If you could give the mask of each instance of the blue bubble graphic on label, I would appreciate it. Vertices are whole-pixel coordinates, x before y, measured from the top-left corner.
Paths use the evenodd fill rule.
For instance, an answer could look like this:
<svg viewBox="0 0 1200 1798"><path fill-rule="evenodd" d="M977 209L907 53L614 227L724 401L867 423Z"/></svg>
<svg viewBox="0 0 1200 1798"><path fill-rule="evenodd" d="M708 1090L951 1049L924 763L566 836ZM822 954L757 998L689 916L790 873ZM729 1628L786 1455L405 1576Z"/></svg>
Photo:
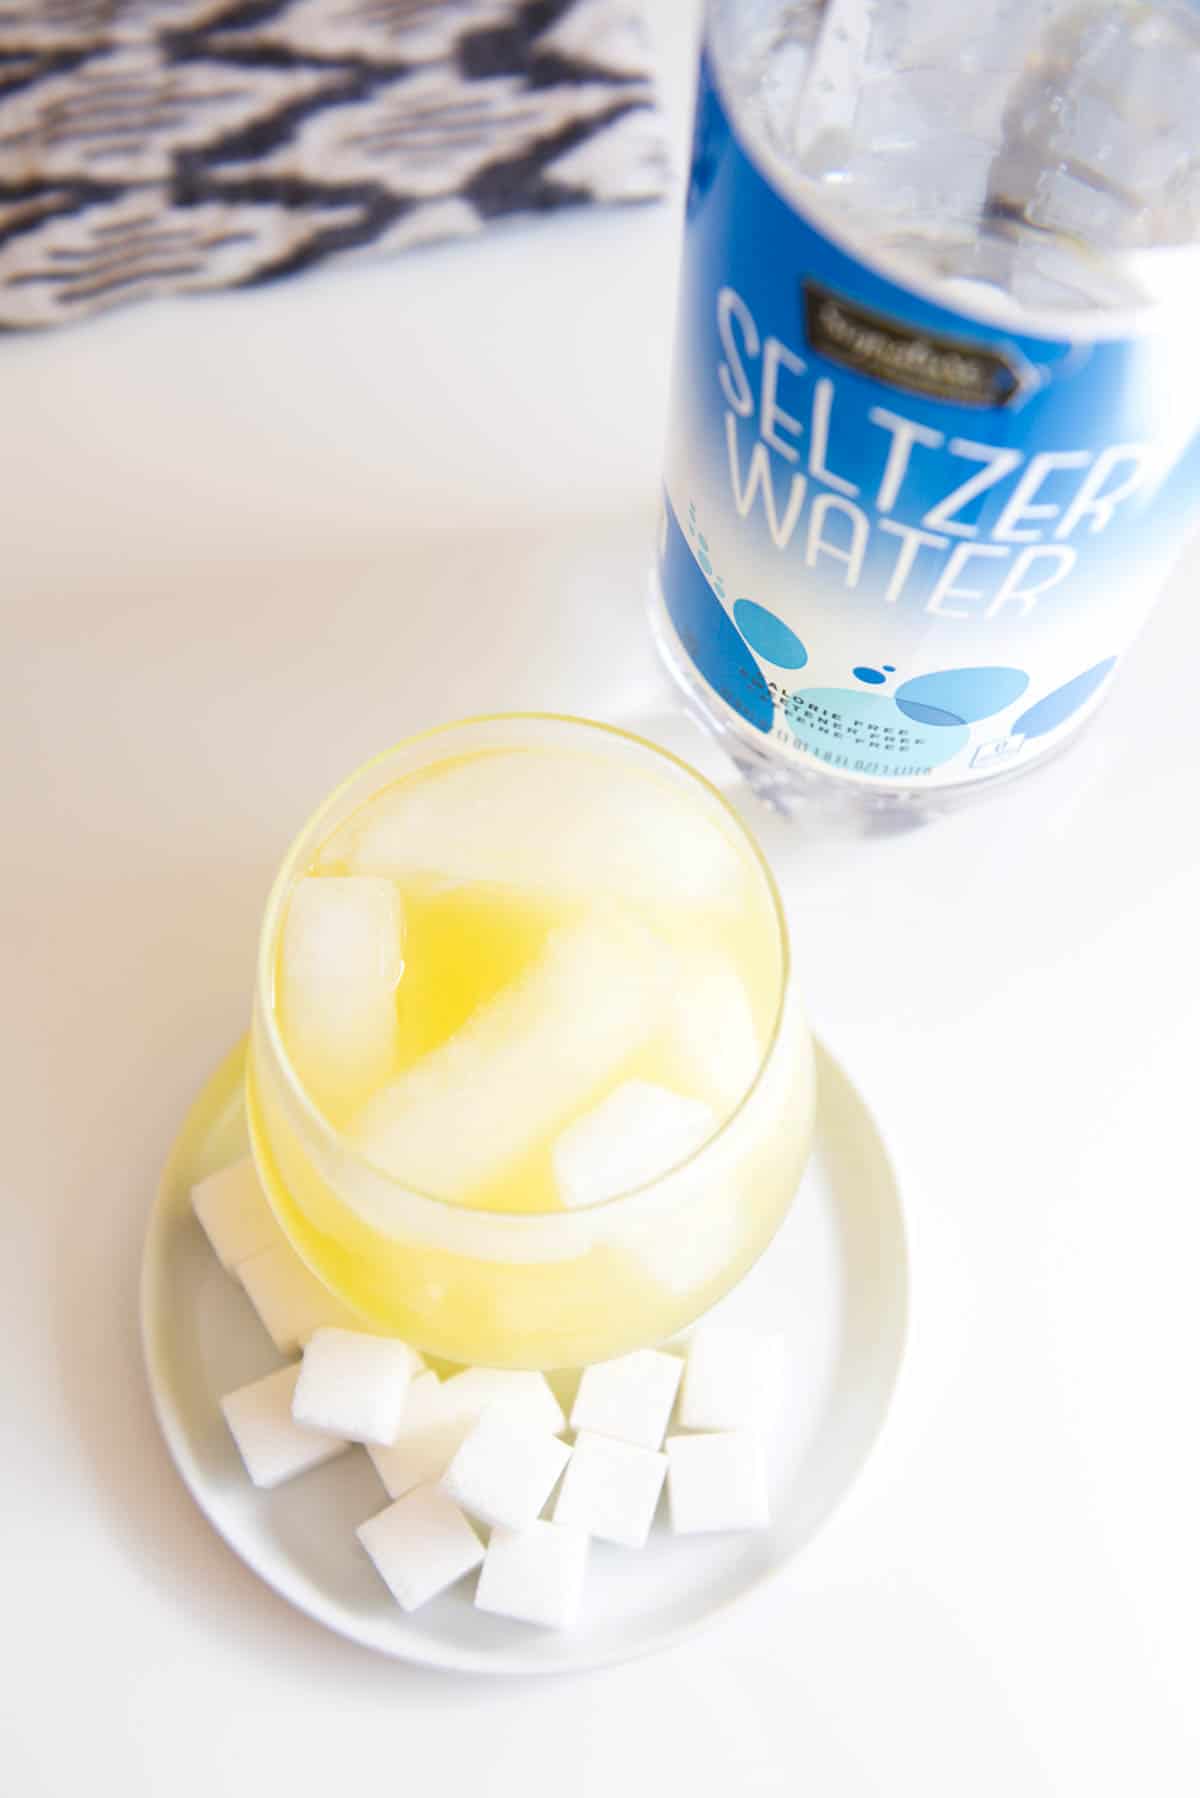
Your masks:
<svg viewBox="0 0 1200 1798"><path fill-rule="evenodd" d="M886 674L874 668L862 666L853 668L852 672L855 678L869 685L881 685L886 683Z"/></svg>
<svg viewBox="0 0 1200 1798"><path fill-rule="evenodd" d="M884 673L895 673L895 666L890 664L883 664Z"/></svg>
<svg viewBox="0 0 1200 1798"><path fill-rule="evenodd" d="M765 659L782 668L797 669L804 667L808 660L807 650L799 638L776 614L746 598L740 598L734 604L733 615L738 628L751 647Z"/></svg>
<svg viewBox="0 0 1200 1798"><path fill-rule="evenodd" d="M806 689L792 694L785 707L786 720L799 747L830 766L859 774L898 778L937 767L953 758L968 742L970 733L965 723L932 729L906 715L890 696L853 689Z"/></svg>
<svg viewBox="0 0 1200 1798"><path fill-rule="evenodd" d="M1061 686L1037 702L1017 719L1012 727L1012 735L1034 738L1044 735L1058 727L1089 700L1115 667L1117 657L1109 657Z"/></svg>
<svg viewBox="0 0 1200 1798"><path fill-rule="evenodd" d="M1028 686L1028 676L1020 670L1004 667L976 667L945 670L915 677L899 686L895 695L896 703L905 715L916 722L937 728L948 728L975 722L993 715L1018 700Z"/></svg>
<svg viewBox="0 0 1200 1798"><path fill-rule="evenodd" d="M716 692L751 725L766 734L774 724L774 704L765 679L738 630L713 594L680 527L675 511L667 501L667 534L661 569L662 589L671 620L688 655Z"/></svg>

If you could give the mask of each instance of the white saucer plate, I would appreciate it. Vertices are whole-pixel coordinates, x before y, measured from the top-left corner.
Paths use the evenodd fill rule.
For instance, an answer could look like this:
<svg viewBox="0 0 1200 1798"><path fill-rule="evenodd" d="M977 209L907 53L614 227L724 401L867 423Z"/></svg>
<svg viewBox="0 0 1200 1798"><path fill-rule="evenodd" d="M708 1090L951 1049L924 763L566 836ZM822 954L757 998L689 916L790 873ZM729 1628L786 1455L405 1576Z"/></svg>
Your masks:
<svg viewBox="0 0 1200 1798"><path fill-rule="evenodd" d="M766 1254L712 1315L786 1333L791 1380L770 1448L772 1522L764 1532L675 1539L660 1516L644 1551L593 1544L583 1620L572 1634L545 1632L476 1611L469 1580L410 1616L396 1607L357 1541L354 1528L388 1501L364 1450L358 1448L268 1493L252 1488L221 1416L220 1395L275 1368L281 1362L236 1282L222 1272L191 1212L189 1189L203 1175L246 1152L241 1046L225 1060L198 1097L174 1146L147 1229L142 1280L142 1324L146 1364L157 1414L177 1467L207 1518L247 1565L300 1610L347 1637L400 1659L450 1670L503 1674L569 1671L615 1663L670 1645L703 1626L791 1561L842 1501L869 1456L887 1414L902 1360L908 1303L908 1262L897 1177L871 1113L831 1055L819 1049L820 1114L814 1155L792 1209ZM568 1399L575 1377L562 1374L554 1382Z"/></svg>

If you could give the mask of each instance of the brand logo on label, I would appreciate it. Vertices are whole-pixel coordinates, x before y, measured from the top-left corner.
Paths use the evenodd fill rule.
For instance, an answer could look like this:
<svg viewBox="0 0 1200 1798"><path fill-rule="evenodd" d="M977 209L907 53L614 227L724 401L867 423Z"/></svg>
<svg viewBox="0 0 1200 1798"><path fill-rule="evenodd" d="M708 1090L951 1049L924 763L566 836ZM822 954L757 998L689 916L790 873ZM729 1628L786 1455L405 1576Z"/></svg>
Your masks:
<svg viewBox="0 0 1200 1798"><path fill-rule="evenodd" d="M995 350L943 335L938 335L874 313L808 281L802 287L806 335L814 350L850 369L910 392L967 405L996 408L1012 403L1022 384L1015 368Z"/></svg>

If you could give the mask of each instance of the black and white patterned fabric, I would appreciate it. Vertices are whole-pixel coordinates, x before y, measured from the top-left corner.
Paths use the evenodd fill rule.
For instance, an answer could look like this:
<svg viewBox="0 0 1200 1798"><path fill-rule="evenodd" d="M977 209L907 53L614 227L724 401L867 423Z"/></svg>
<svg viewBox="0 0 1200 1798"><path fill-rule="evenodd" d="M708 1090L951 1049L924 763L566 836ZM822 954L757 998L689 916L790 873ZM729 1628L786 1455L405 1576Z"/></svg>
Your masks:
<svg viewBox="0 0 1200 1798"><path fill-rule="evenodd" d="M337 258L379 254L478 230L497 217L587 202L655 198L665 185L665 159L640 12L626 0L40 0L27 5L0 0L0 328L44 326L74 319L138 297L267 281Z"/></svg>

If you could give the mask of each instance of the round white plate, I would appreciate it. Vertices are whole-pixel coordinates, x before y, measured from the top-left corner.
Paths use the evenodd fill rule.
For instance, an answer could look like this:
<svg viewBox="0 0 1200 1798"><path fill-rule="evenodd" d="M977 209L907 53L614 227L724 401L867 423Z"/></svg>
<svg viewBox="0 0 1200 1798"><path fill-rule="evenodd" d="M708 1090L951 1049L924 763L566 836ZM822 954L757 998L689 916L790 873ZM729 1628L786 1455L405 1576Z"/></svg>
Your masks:
<svg viewBox="0 0 1200 1798"><path fill-rule="evenodd" d="M908 1297L906 1245L896 1177L871 1114L836 1062L819 1051L820 1104L816 1150L789 1216L761 1261L711 1315L786 1332L791 1379L770 1450L772 1524L764 1532L676 1539L660 1516L642 1552L593 1543L583 1620L570 1635L543 1631L474 1610L468 1580L409 1617L393 1602L355 1538L355 1527L388 1502L365 1452L359 1448L268 1493L252 1488L219 1411L219 1396L277 1366L280 1360L235 1281L222 1272L191 1212L189 1190L201 1176L246 1152L239 1046L197 1098L170 1156L149 1224L143 1264L142 1321L145 1357L157 1414L178 1470L212 1524L246 1563L282 1596L333 1630L392 1656L448 1669L490 1673L562 1672L621 1661L665 1646L693 1631L785 1566L839 1504L862 1467L885 1419L902 1358ZM570 1399L573 1376L554 1376L561 1398Z"/></svg>

